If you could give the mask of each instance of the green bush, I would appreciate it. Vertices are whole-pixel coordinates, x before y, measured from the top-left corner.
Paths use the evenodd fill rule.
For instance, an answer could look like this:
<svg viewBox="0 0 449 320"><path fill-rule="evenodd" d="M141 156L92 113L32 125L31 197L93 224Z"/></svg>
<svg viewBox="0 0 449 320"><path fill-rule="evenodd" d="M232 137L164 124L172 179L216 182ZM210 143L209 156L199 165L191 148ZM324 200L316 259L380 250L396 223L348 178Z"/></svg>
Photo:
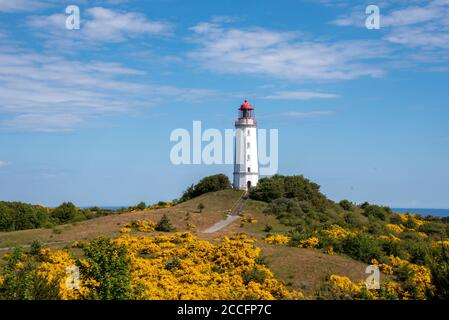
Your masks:
<svg viewBox="0 0 449 320"><path fill-rule="evenodd" d="M268 202L284 197L285 198L293 198L301 202L303 201L310 203L315 210L322 211L329 206L329 200L319 191L320 187L318 184L312 182L301 175L287 176L276 175L272 177L260 179L258 185L250 191L250 198L257 200Z"/></svg>
<svg viewBox="0 0 449 320"><path fill-rule="evenodd" d="M73 203L69 202L65 202L53 210L51 214L54 219L59 223L66 223L72 220L75 216L77 212L77 208L76 207Z"/></svg>
<svg viewBox="0 0 449 320"><path fill-rule="evenodd" d="M172 271L177 269L181 267L181 260L179 258L175 257L167 260L165 267L166 270Z"/></svg>
<svg viewBox="0 0 449 320"><path fill-rule="evenodd" d="M418 228L418 231L423 232L429 235L438 237L439 238L443 238L447 237L447 235L445 225L437 222L428 222L422 225Z"/></svg>
<svg viewBox="0 0 449 320"><path fill-rule="evenodd" d="M286 213L290 214L294 216L304 216L304 212L301 207L301 204L295 199L280 198L274 200L268 204L264 212L268 214L272 214L276 216L280 216L281 214Z"/></svg>
<svg viewBox="0 0 449 320"><path fill-rule="evenodd" d="M136 209L140 210L144 210L146 207L146 206L145 202L140 202L136 207Z"/></svg>
<svg viewBox="0 0 449 320"><path fill-rule="evenodd" d="M340 207L345 210L348 211L352 211L354 208L354 204L347 200L341 200L339 203Z"/></svg>
<svg viewBox="0 0 449 320"><path fill-rule="evenodd" d="M83 249L84 253L84 257L88 264L78 262L82 278L87 279L93 279L99 282L99 286L88 286L90 290L90 298L98 300L113 300L132 299L132 295L130 283L131 279L130 273L131 269L131 262L125 247L114 244L111 240L103 238L99 238L92 241Z"/></svg>
<svg viewBox="0 0 449 320"><path fill-rule="evenodd" d="M36 274L35 269L37 265L35 261L24 253L20 248L16 248L9 257L6 264L3 268L2 275L4 279L3 283L0 287L0 300L56 300L60 299L59 292L59 279L56 278L49 282L48 279L40 277ZM18 263L22 264L23 267L17 268Z"/></svg>
<svg viewBox="0 0 449 320"><path fill-rule="evenodd" d="M363 207L364 213L364 215L368 217L374 217L383 221L385 221L392 213L391 209L387 207L384 207L376 205L366 205Z"/></svg>
<svg viewBox="0 0 449 320"><path fill-rule="evenodd" d="M155 228L156 231L169 232L174 230L173 226L171 224L167 215L165 214L164 214L158 223Z"/></svg>
<svg viewBox="0 0 449 320"><path fill-rule="evenodd" d="M449 250L443 246L438 252L436 252L430 268L432 275L433 283L435 286L435 292L433 298L445 301L449 301Z"/></svg>
<svg viewBox="0 0 449 320"><path fill-rule="evenodd" d="M228 177L223 174L218 174L216 175L208 176L199 181L196 185L191 185L183 194L179 201L180 202L186 201L188 200L209 192L214 192L222 190L229 189L232 187Z"/></svg>
<svg viewBox="0 0 449 320"><path fill-rule="evenodd" d="M372 259L383 260L384 256L384 253L382 249L382 245L380 241L366 234L361 233L355 236L351 236L346 238L342 243L342 249L344 253L355 259L366 263L370 263Z"/></svg>
<svg viewBox="0 0 449 320"><path fill-rule="evenodd" d="M248 285L251 281L254 282L261 284L265 281L266 277L266 273L256 268L254 268L254 269L247 271L242 274L242 278L245 285Z"/></svg>
<svg viewBox="0 0 449 320"><path fill-rule="evenodd" d="M250 198L256 200L268 202L282 197L284 189L283 186L283 181L275 176L271 178L264 178L260 179L256 187L251 190L250 194Z"/></svg>
<svg viewBox="0 0 449 320"><path fill-rule="evenodd" d="M49 216L48 212L46 208L23 203L19 202L0 202L0 231L12 231L30 229L43 227L47 224L49 220Z"/></svg>
<svg viewBox="0 0 449 320"><path fill-rule="evenodd" d="M349 212L345 214L343 220L344 218L345 223L351 228L359 228L365 225L365 223L362 218L360 214L353 212Z"/></svg>

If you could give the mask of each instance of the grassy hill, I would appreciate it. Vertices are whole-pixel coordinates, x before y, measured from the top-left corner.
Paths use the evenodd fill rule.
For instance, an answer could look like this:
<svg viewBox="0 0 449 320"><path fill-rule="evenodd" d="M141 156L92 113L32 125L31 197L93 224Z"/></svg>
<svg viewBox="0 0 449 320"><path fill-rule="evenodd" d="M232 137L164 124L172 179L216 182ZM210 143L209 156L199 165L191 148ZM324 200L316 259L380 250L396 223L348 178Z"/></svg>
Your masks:
<svg viewBox="0 0 449 320"><path fill-rule="evenodd" d="M433 217L394 213L390 208L365 203L358 205L346 200L335 203L322 194L318 185L301 176L277 176L261 179L257 187L242 198L244 192L231 189L229 182L223 174L205 178L187 189L180 201L147 206L143 203L126 210L105 215L96 209L80 210L67 203L54 210L42 209L50 222L58 222L50 227L0 233L0 254L5 257L3 270L7 277L0 276L0 296L2 295L1 282L9 283L5 288L12 288L21 283L20 277L35 278L36 286L42 286L39 274L45 274L54 280L53 270L59 270L58 277L64 274L64 266L76 263L81 267L96 265L95 269L83 271L83 276L94 275L84 280L92 285L83 293L98 298L109 298L108 282L115 272L105 278L99 270L110 271L111 255L122 260L113 263L123 266L124 278L114 284L123 284L115 297L127 298L119 294L124 292L138 298L172 297L171 287L176 287L179 297L199 299L212 295L218 298L235 299L296 298L301 297L331 299L444 299L448 296L449 262L449 227L446 220ZM379 290L368 290L363 282L368 276L365 272L368 265L375 265L382 271ZM235 284L218 290L201 290L211 280L219 287L234 280ZM13 203L23 210L28 210L28 218L33 219L33 206ZM11 211L11 205L6 203L8 217L22 218ZM65 250L47 251L40 249L37 240L46 247ZM226 223L222 223L230 213L235 216ZM25 252L12 249L17 246L26 248ZM61 292L68 298L72 297L70 292ZM44 267L48 269L39 273L34 272ZM165 218L164 227L159 226ZM213 232L204 232L212 227ZM190 268L191 278L186 272Z"/></svg>
<svg viewBox="0 0 449 320"><path fill-rule="evenodd" d="M201 232L215 223L222 220L240 197L243 192L230 189L205 194L169 208L115 214L80 222L61 225L51 228L34 229L0 233L0 255L2 256L16 246L28 246L37 239L51 248L67 248L74 251L69 244L78 241L91 240L100 236L111 237L118 237L124 225L128 224L135 220L148 220L156 222L161 218L163 214L167 214L171 222L177 231L189 231L201 238L210 241L223 236L228 236L244 232L256 238L256 245L262 249L262 255L275 275L293 289L299 289L308 295L312 295L324 282L326 275L335 273L347 276L354 281L360 281L366 277L365 272L366 264L358 262L347 257L326 255L317 250L280 246L273 247L262 241L266 234L264 230L266 224L273 225L273 232L286 232L289 228L281 224L273 217L263 213L266 203L249 199L242 214L256 218L257 223L243 223L238 220L229 226L213 234L205 234ZM161 232L145 233L132 230L131 235L155 235ZM204 208L200 214L198 208L199 203L203 204ZM197 228L186 227L189 223L194 224Z"/></svg>

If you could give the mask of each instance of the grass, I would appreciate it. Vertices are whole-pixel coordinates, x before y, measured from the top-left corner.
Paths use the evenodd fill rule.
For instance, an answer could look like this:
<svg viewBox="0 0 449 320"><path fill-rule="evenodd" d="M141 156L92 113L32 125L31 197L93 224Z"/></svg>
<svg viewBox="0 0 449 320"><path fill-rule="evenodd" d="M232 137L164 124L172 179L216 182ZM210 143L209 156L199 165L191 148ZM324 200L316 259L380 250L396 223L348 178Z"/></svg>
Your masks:
<svg viewBox="0 0 449 320"><path fill-rule="evenodd" d="M293 289L298 289L310 296L319 288L328 274L336 274L346 276L357 282L366 278L365 270L366 265L347 257L337 255L331 256L312 249L306 249L281 246L268 245L263 241L265 225L270 224L273 228L270 233L287 232L290 228L279 223L275 217L263 213L266 204L260 201L248 200L243 211L244 216L255 218L258 223L243 223L239 220L213 234L205 234L201 232L224 218L241 195L241 191L231 190L226 190L203 195L170 208L147 211L117 214L60 226L56 228L26 230L13 232L0 232L0 257L9 251L1 249L17 246L29 246L33 240L39 240L52 248L61 248L69 246L73 241L91 240L101 235L108 237L118 236L123 225L134 220L145 219L157 222L163 214L167 214L172 225L179 231L186 231L188 222L194 224L198 227L190 231L202 239L213 241L220 237L243 232L255 237L257 246L261 247L262 255L270 268L278 278L282 280ZM81 249L70 248L71 252L78 257L81 253ZM198 207L199 202L204 204L204 209L199 214ZM144 234L138 232L132 234ZM5 263L1 260L0 264Z"/></svg>
<svg viewBox="0 0 449 320"><path fill-rule="evenodd" d="M0 248L29 245L34 240L39 240L44 243L52 243L57 242L66 243L72 241L93 239L99 236L113 237L119 235L123 225L132 221L142 219L151 220L155 222L159 221L163 214L167 214L173 226L178 230L182 231L187 229L187 223L191 223L197 226L197 230L201 230L205 229L221 219L226 212L231 208L241 195L241 191L229 190L225 190L201 196L185 202L173 207L155 210L117 214L96 218L89 220L59 226L56 228L23 230L12 232L0 232ZM204 204L205 208L199 213L197 207L200 202Z"/></svg>

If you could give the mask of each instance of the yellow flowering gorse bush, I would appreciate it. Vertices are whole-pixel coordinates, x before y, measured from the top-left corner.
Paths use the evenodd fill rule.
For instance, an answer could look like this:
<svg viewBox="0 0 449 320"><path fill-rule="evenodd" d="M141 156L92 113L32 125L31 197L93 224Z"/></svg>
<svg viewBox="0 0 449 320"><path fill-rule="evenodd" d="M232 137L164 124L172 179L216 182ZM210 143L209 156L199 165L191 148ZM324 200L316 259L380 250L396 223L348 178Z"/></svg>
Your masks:
<svg viewBox="0 0 449 320"><path fill-rule="evenodd" d="M310 237L310 238L302 240L299 241L299 247L304 248L316 248L319 244L319 239L316 237Z"/></svg>
<svg viewBox="0 0 449 320"><path fill-rule="evenodd" d="M253 245L255 240L245 235L239 235L223 238L216 244L204 240L200 240L189 232L168 235L150 236L132 236L125 234L112 240L115 245L126 247L131 266L130 275L130 287L136 299L281 299L300 299L305 298L301 292L288 290L282 282L278 281L267 267L257 262L260 254L260 249ZM71 289L66 286L66 269L76 263L66 250L51 251L47 249L41 249L39 256L42 262L36 269L36 273L50 283L57 281L62 299L81 299L89 297L89 288L97 287L101 284L92 279L82 278L79 289ZM88 264L87 260L81 259L78 263L84 266Z"/></svg>
<svg viewBox="0 0 449 320"><path fill-rule="evenodd" d="M291 237L284 235L279 234L275 235L267 235L264 239L264 241L268 244L275 244L286 245L291 241Z"/></svg>

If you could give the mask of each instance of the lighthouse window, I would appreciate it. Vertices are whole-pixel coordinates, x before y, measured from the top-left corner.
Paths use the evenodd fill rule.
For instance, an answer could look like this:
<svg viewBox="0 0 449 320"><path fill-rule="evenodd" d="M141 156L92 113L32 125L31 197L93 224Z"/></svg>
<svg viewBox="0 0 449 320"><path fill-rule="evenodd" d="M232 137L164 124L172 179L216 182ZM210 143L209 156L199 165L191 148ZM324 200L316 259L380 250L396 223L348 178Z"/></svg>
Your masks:
<svg viewBox="0 0 449 320"><path fill-rule="evenodd" d="M250 155L247 155L247 161L251 160L250 159Z"/></svg>
<svg viewBox="0 0 449 320"><path fill-rule="evenodd" d="M248 173L251 172L250 167L248 167Z"/></svg>
<svg viewBox="0 0 449 320"><path fill-rule="evenodd" d="M250 130L247 130L247 136L250 136Z"/></svg>
<svg viewBox="0 0 449 320"><path fill-rule="evenodd" d="M248 141L247 143L247 147L249 150L250 146L250 143Z"/></svg>

